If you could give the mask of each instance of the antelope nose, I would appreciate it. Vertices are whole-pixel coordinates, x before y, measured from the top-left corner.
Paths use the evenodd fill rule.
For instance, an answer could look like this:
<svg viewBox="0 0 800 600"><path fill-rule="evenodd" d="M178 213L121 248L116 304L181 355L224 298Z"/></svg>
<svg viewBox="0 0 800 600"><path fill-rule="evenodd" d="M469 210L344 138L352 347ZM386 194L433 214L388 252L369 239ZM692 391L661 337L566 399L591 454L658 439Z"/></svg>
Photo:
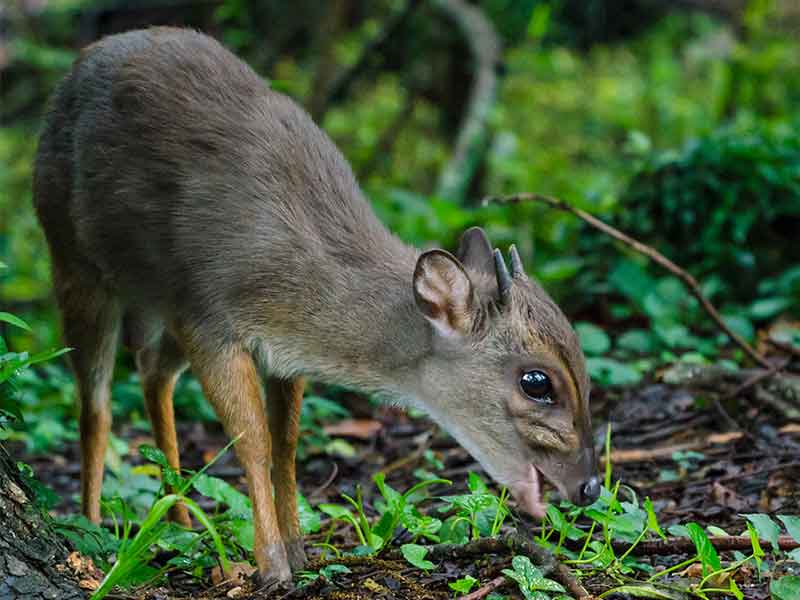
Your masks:
<svg viewBox="0 0 800 600"><path fill-rule="evenodd" d="M584 506L591 504L599 498L601 487L599 479L595 476L593 476L581 486L580 493L579 504Z"/></svg>

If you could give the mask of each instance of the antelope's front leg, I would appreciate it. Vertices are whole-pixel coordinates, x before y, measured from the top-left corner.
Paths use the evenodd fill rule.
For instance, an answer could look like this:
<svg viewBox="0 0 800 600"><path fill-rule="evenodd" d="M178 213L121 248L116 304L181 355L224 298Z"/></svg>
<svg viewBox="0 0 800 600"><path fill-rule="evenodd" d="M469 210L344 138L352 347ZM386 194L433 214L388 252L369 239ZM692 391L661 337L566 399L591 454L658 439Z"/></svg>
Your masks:
<svg viewBox="0 0 800 600"><path fill-rule="evenodd" d="M264 407L261 381L251 356L240 348L229 348L212 353L190 352L192 356L192 367L226 432L231 438L241 435L234 447L238 458L245 472L252 506L255 533L254 548L255 557L259 571L265 581L287 581L291 579L291 572L279 528L272 493L272 483L270 474L272 447L268 422Z"/></svg>
<svg viewBox="0 0 800 600"><path fill-rule="evenodd" d="M268 378L267 403L272 440L273 462L272 473L275 486L276 504L279 526L291 568L296 571L305 565L306 559L298 515L295 459L299 429L299 422L305 381L300 377L291 379Z"/></svg>

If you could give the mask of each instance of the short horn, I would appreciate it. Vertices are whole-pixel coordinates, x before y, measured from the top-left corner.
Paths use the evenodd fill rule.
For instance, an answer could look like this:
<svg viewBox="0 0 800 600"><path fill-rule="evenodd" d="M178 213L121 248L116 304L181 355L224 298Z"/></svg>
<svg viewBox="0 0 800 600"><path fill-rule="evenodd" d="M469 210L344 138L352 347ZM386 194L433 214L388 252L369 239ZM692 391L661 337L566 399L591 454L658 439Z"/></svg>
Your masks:
<svg viewBox="0 0 800 600"><path fill-rule="evenodd" d="M511 274L513 278L528 279L520 256L517 250L515 245L512 244L509 249L511 260Z"/></svg>
<svg viewBox="0 0 800 600"><path fill-rule="evenodd" d="M499 249L494 249L494 257L498 289L500 300L502 304L507 304L510 298L512 280L506 264L501 252Z"/></svg>

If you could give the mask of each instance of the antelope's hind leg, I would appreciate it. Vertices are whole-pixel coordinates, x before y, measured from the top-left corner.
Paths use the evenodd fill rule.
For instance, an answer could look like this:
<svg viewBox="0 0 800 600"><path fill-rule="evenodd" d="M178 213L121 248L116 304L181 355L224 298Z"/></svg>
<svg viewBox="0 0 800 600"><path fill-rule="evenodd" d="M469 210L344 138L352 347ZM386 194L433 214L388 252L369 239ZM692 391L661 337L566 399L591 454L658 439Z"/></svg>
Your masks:
<svg viewBox="0 0 800 600"><path fill-rule="evenodd" d="M99 281L89 280L73 272L67 272L54 262L54 282L62 315L65 341L72 351L67 355L76 378L80 409L81 499L82 513L91 521L97 523L101 520L100 501L104 467L104 461L112 419L110 405L110 387L120 330L120 312L118 302L101 287Z"/></svg>
<svg viewBox="0 0 800 600"><path fill-rule="evenodd" d="M287 380L268 377L267 390L267 404L271 434L273 463L272 470L275 489L275 503L280 530L290 565L294 571L302 569L306 561L298 514L295 459L299 429L299 422L305 381L299 377Z"/></svg>
<svg viewBox="0 0 800 600"><path fill-rule="evenodd" d="M179 451L175 426L173 399L174 388L178 378L189 364L173 337L166 330L157 342L138 351L136 359L142 385L146 409L151 423L156 444L166 457L168 463L175 471L180 469ZM186 527L191 527L191 520L185 505L177 504L170 511L169 515L171 520Z"/></svg>

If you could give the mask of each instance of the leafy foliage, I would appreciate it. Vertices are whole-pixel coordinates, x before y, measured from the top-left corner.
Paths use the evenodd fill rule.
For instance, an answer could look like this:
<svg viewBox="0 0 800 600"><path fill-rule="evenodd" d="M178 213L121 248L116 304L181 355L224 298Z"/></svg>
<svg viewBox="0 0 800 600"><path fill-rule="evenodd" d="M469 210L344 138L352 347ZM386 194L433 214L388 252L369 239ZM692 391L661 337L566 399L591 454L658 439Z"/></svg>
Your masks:
<svg viewBox="0 0 800 600"><path fill-rule="evenodd" d="M641 239L647 239L678 263L693 265L697 274L715 273L724 282L726 291L741 299L750 299L753 290L763 279L780 275L787 265L800 263L800 253L794 236L800 225L800 181L797 170L800 162L800 129L797 125L771 129L763 127L726 128L691 142L681 151L656 153L645 161L622 198L617 220L620 227ZM800 276L783 284L787 307L790 297L800 298Z"/></svg>

